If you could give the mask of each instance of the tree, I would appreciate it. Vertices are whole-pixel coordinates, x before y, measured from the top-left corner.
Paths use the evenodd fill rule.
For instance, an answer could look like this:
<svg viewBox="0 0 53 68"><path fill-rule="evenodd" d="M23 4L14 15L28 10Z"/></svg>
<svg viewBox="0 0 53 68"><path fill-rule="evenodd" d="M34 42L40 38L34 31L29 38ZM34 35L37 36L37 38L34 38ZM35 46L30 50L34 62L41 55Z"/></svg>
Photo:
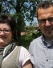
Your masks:
<svg viewBox="0 0 53 68"><path fill-rule="evenodd" d="M13 13L14 18L16 19L17 25L17 36L19 38L17 38L20 46L21 44L21 31L23 31L25 24L25 20L29 21L30 19L31 21L31 23L36 15L36 8L39 2L42 2L44 0L0 0L0 13L9 14Z"/></svg>

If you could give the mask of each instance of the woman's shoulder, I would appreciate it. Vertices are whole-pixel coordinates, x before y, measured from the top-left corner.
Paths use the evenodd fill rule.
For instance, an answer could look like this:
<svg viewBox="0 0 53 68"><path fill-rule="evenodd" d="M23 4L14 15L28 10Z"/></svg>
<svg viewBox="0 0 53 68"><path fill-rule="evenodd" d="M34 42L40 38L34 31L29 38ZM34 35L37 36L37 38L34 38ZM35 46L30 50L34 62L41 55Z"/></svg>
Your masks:
<svg viewBox="0 0 53 68"><path fill-rule="evenodd" d="M16 46L15 48L19 49L18 48L20 49L20 54L29 54L28 50L24 47L22 46Z"/></svg>
<svg viewBox="0 0 53 68"><path fill-rule="evenodd" d="M30 58L30 54L26 48L22 46L21 46L19 58L19 62L20 66L23 66Z"/></svg>

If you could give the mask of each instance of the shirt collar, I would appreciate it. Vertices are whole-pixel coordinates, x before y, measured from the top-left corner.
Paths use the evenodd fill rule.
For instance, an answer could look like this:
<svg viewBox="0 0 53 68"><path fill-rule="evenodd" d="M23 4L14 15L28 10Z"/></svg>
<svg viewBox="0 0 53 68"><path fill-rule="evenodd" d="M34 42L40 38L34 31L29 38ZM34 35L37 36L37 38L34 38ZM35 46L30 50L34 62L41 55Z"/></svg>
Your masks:
<svg viewBox="0 0 53 68"><path fill-rule="evenodd" d="M41 38L44 45L47 46L47 43L43 34Z"/></svg>
<svg viewBox="0 0 53 68"><path fill-rule="evenodd" d="M46 41L44 36L43 34L41 38L43 43L47 48L51 48L49 47L53 48L53 39L50 44Z"/></svg>

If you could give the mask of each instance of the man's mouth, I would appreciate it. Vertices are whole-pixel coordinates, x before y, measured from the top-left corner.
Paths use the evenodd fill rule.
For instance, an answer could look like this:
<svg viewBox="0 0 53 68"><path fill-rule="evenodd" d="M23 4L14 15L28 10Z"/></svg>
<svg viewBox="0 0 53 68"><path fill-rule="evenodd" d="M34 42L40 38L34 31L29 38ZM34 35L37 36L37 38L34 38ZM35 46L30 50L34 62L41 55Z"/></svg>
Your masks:
<svg viewBox="0 0 53 68"><path fill-rule="evenodd" d="M53 28L45 28L45 30L49 31L53 30Z"/></svg>

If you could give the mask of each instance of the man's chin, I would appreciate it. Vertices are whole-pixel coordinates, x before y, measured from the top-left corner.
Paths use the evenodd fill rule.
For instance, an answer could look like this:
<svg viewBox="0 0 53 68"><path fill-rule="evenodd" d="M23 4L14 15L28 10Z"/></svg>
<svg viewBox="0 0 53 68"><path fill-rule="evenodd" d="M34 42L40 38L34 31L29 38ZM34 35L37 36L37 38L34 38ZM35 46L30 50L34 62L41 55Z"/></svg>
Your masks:
<svg viewBox="0 0 53 68"><path fill-rule="evenodd" d="M53 38L53 35L49 34L46 34L48 35L44 35L49 38Z"/></svg>

